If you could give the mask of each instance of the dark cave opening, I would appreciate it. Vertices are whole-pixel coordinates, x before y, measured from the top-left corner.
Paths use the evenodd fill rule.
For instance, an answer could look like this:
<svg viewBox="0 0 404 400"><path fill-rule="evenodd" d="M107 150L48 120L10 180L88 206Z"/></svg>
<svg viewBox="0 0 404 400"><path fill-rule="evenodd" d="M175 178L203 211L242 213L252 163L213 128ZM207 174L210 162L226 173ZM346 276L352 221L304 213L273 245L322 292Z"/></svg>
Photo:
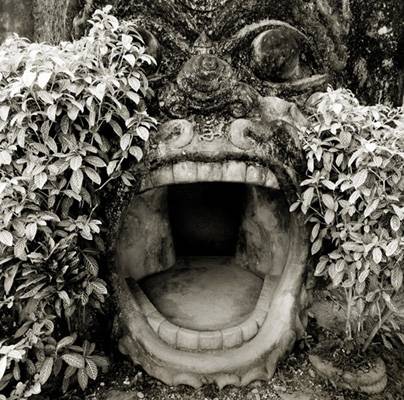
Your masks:
<svg viewBox="0 0 404 400"><path fill-rule="evenodd" d="M200 183L173 185L168 188L168 210L175 250L177 256L235 256L239 234L240 225L244 214L246 202L246 185L238 183L231 183L216 182L212 183Z"/></svg>

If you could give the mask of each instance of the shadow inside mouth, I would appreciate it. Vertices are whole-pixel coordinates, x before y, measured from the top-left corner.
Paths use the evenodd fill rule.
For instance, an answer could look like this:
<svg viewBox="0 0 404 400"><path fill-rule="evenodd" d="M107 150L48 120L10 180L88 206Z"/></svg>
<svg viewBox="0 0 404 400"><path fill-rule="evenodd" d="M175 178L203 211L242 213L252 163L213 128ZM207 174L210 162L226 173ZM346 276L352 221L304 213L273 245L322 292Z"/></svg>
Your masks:
<svg viewBox="0 0 404 400"><path fill-rule="evenodd" d="M202 183L170 185L167 190L168 219L170 224L176 261L175 265L168 270L144 278L138 283L150 301L165 318L174 324L188 329L210 331L236 326L242 322L253 312L261 290L263 279L252 272L240 266L236 258L237 247L242 220L246 206L246 185L240 183L200 182Z"/></svg>
<svg viewBox="0 0 404 400"><path fill-rule="evenodd" d="M234 256L236 252L242 218L245 212L247 192L247 186L241 183L201 182L200 183L172 185L167 188L167 198L168 214L174 245L176 256Z"/></svg>

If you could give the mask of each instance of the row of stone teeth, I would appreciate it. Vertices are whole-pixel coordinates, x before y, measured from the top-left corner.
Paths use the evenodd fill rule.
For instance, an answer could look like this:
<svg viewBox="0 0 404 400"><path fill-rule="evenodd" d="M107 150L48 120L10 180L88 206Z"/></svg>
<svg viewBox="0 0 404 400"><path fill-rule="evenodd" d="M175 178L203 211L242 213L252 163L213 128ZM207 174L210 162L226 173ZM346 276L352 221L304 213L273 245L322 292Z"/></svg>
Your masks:
<svg viewBox="0 0 404 400"><path fill-rule="evenodd" d="M245 386L254 381L260 380L267 381L273 376L278 359L271 357L271 352L266 360L262 359L257 366L243 370L228 372L213 373L209 375L182 371L148 364L145 365L147 372L152 375L158 368L158 379L170 386L177 385L185 385L190 386L196 389L207 383L216 383L220 390L227 386ZM120 345L120 350L125 354L130 354L130 349L133 348L133 340L130 336L126 335L121 338Z"/></svg>
<svg viewBox="0 0 404 400"><path fill-rule="evenodd" d="M255 165L248 164L244 162L236 161L229 161L221 163L206 163L200 162L184 161L172 165L168 165L151 172L142 182L141 191L156 187L173 184L178 184L200 182L238 182L269 187L275 189L280 189L278 180L274 174L270 169Z"/></svg>
<svg viewBox="0 0 404 400"><path fill-rule="evenodd" d="M149 324L153 330L164 342L177 349L192 351L218 350L238 347L255 337L266 318L270 303L276 287L276 281L266 277L258 300L255 309L247 319L239 325L233 327L220 330L210 331L200 331L183 328L175 325L166 319L155 307L150 301L138 285L132 287L133 293Z"/></svg>
<svg viewBox="0 0 404 400"><path fill-rule="evenodd" d="M251 369L244 373L241 373L241 376L235 373L219 373L208 376L200 376L199 374L187 373L185 372L174 374L164 370L160 371L161 377L158 379L162 379L164 383L170 386L185 385L190 386L196 389L209 382L216 383L220 390L227 386L245 386L255 381L267 381L271 379L273 374L271 370L269 373L265 366L259 366Z"/></svg>

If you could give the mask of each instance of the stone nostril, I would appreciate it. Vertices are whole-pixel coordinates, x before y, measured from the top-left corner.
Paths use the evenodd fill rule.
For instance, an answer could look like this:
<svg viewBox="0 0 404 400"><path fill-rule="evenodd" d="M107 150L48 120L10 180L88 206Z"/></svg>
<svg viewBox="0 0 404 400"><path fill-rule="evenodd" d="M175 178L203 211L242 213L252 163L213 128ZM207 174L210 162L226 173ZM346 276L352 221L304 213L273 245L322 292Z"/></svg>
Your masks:
<svg viewBox="0 0 404 400"><path fill-rule="evenodd" d="M180 148L184 147L189 144L193 140L194 132L192 123L184 119L178 119L169 121L161 125L159 131L159 140L164 142L174 148Z"/></svg>
<svg viewBox="0 0 404 400"><path fill-rule="evenodd" d="M218 69L218 62L215 56L205 56L201 61L201 66L202 70L207 71L213 71L217 69Z"/></svg>
<svg viewBox="0 0 404 400"><path fill-rule="evenodd" d="M233 121L230 127L230 140L233 145L240 149L245 150L250 150L256 144L249 133L255 128L252 122L246 119L238 119Z"/></svg>

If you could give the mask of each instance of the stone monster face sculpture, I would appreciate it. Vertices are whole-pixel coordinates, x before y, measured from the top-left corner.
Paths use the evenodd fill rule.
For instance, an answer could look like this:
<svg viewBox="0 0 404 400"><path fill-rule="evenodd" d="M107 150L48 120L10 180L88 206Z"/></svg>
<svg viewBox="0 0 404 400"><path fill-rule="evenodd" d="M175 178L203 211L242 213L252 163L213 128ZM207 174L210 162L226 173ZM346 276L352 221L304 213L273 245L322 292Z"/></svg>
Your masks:
<svg viewBox="0 0 404 400"><path fill-rule="evenodd" d="M121 6L121 13L136 16L149 49L158 62L152 82L157 97L149 112L158 116L159 130L151 139L146 158L136 171L141 178L141 186L122 211L115 254L116 286L123 332L120 349L150 374L170 385L184 384L196 387L214 381L220 388L229 385L245 385L252 381L271 379L278 362L291 348L296 338L303 333L305 322L306 292L303 284L309 243L302 215L289 213L289 206L295 199L303 161L297 130L308 122L296 106L327 81L327 73L316 65L315 50L305 34L291 23L293 13L284 6L289 21L273 18L266 1L261 13L238 9L234 1L179 1L137 2Z"/></svg>

